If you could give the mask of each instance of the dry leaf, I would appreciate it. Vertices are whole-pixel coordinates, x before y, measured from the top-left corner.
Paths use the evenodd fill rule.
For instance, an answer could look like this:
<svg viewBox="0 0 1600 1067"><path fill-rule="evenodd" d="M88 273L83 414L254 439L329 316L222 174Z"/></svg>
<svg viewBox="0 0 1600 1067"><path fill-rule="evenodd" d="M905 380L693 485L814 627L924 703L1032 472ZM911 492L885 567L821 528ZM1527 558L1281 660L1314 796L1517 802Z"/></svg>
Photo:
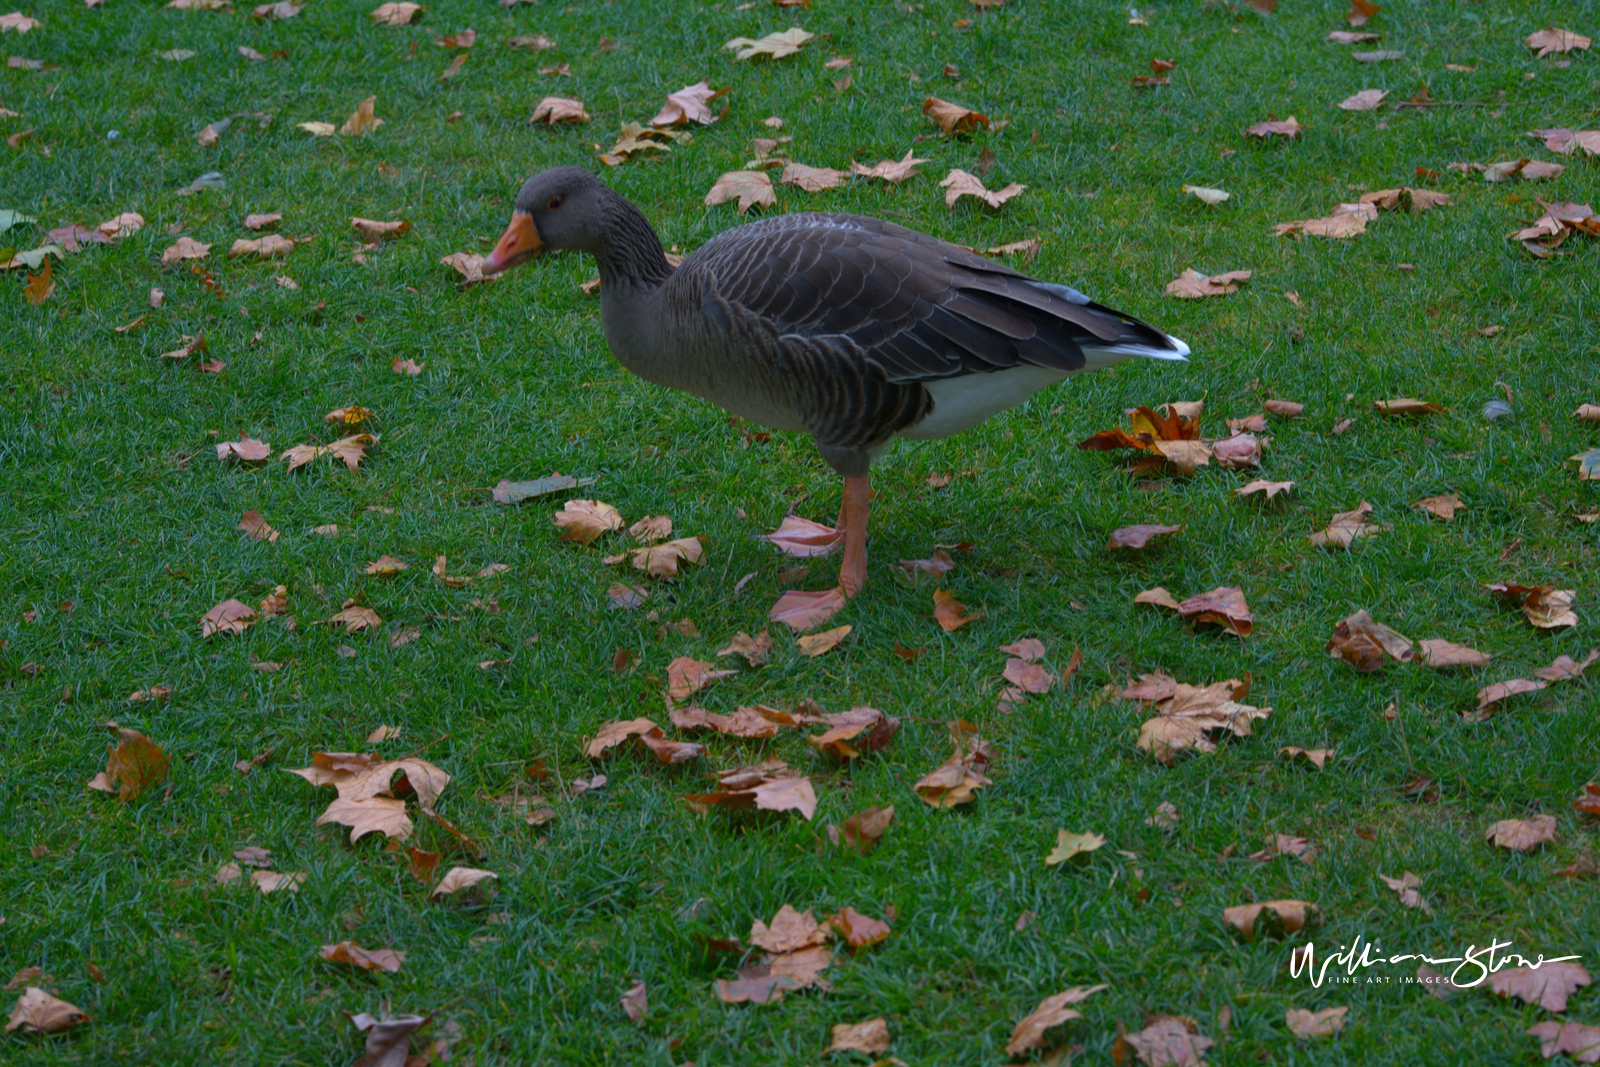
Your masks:
<svg viewBox="0 0 1600 1067"><path fill-rule="evenodd" d="M796 639L797 649L802 656L811 657L821 656L836 647L854 628L849 625L844 625L819 633L800 636Z"/></svg>
<svg viewBox="0 0 1600 1067"><path fill-rule="evenodd" d="M395 26L408 25L423 9L421 5L409 2L389 2L381 5L370 13L369 17L373 22Z"/></svg>
<svg viewBox="0 0 1600 1067"><path fill-rule="evenodd" d="M785 555L798 558L807 558L826 555L838 550L841 538L835 528L826 526L795 515L785 517L777 530L770 534L760 535L761 539L773 544L781 549Z"/></svg>
<svg viewBox="0 0 1600 1067"><path fill-rule="evenodd" d="M296 244L294 240L274 234L269 234L259 239L236 239L228 254L230 259L242 255L251 255L264 259L276 258L286 256L294 250Z"/></svg>
<svg viewBox="0 0 1600 1067"><path fill-rule="evenodd" d="M1296 138L1303 128L1292 114L1287 119L1279 121L1264 121L1251 126L1245 131L1249 135L1259 137L1264 139L1275 135L1290 138Z"/></svg>
<svg viewBox="0 0 1600 1067"><path fill-rule="evenodd" d="M937 124L946 135L955 135L969 133L981 126L985 128L990 128L990 121L986 115L934 97L927 97L922 108L923 114Z"/></svg>
<svg viewBox="0 0 1600 1067"><path fill-rule="evenodd" d="M1337 547L1348 548L1355 539L1372 536L1391 528L1390 526L1367 523L1365 519L1373 509L1369 502L1362 501L1355 510L1334 515L1328 527L1311 535L1309 539L1312 544L1321 547Z"/></svg>
<svg viewBox="0 0 1600 1067"><path fill-rule="evenodd" d="M951 169L939 186L946 189L945 200L947 207L952 208L962 196L970 196L979 199L992 208L998 209L1009 200L1025 190L1026 186L1013 182L998 191L989 191L978 177L959 169Z"/></svg>
<svg viewBox="0 0 1600 1067"><path fill-rule="evenodd" d="M769 177L762 171L741 170L722 174L704 198L704 202L708 207L737 199L739 214L744 214L751 206L770 207L776 204L775 194Z"/></svg>
<svg viewBox="0 0 1600 1067"><path fill-rule="evenodd" d="M51 995L36 987L28 986L13 1006L4 1030L8 1033L20 1030L24 1033L59 1033L88 1020L89 1016L74 1005Z"/></svg>
<svg viewBox="0 0 1600 1067"><path fill-rule="evenodd" d="M1529 587L1514 583L1493 583L1484 587L1489 590L1509 600L1518 601L1525 617L1536 627L1543 629L1552 629L1577 625L1579 618L1571 608L1576 594L1571 590L1558 590L1551 586L1541 586Z"/></svg>
<svg viewBox="0 0 1600 1067"><path fill-rule="evenodd" d="M1175 828L1180 820L1180 816L1177 807L1170 802L1164 801L1158 805L1153 814L1144 820L1144 824L1153 828L1168 830Z"/></svg>
<svg viewBox="0 0 1600 1067"><path fill-rule="evenodd" d="M1132 1050L1142 1064L1152 1067L1193 1067L1203 1062L1205 1051L1214 1043L1212 1039L1199 1035L1192 1021L1165 1015L1156 1017L1140 1031L1118 1036L1115 1048L1119 1050L1125 1047ZM1126 1063L1126 1051L1121 1057Z"/></svg>
<svg viewBox="0 0 1600 1067"><path fill-rule="evenodd" d="M794 631L803 631L815 628L828 621L849 603L838 587L824 591L789 591L784 593L768 612L768 619L790 626Z"/></svg>
<svg viewBox="0 0 1600 1067"><path fill-rule="evenodd" d="M624 521L615 508L603 502L591 500L569 500L564 504L563 509L553 515L553 523L563 530L562 541L571 541L586 545L590 544L604 533L618 531L624 527Z"/></svg>
<svg viewBox="0 0 1600 1067"><path fill-rule="evenodd" d="M385 238L403 236L411 230L411 222L404 220L383 221L354 217L350 218L351 225L367 242L375 242Z"/></svg>
<svg viewBox="0 0 1600 1067"><path fill-rule="evenodd" d="M1277 224L1274 231L1280 236L1295 233L1334 239L1344 239L1363 234L1368 221L1376 216L1376 208L1363 204L1371 214L1354 211L1337 211L1331 216Z"/></svg>
<svg viewBox="0 0 1600 1067"><path fill-rule="evenodd" d="M725 100L720 111L712 111L708 105L728 94L730 90L712 90L705 80L669 94L665 104L650 121L651 127L675 126L693 123L712 125L726 114L728 105Z"/></svg>
<svg viewBox="0 0 1600 1067"><path fill-rule="evenodd" d="M1580 678L1587 668L1600 659L1600 650L1591 649L1583 661L1577 663L1564 654L1556 657L1551 666L1537 669L1534 673L1537 678L1552 682Z"/></svg>
<svg viewBox="0 0 1600 1067"><path fill-rule="evenodd" d="M888 1051L891 1041L886 1018L878 1017L864 1022L852 1024L834 1024L831 1031L832 1041L825 1054L844 1051L855 1051L875 1056Z"/></svg>
<svg viewBox="0 0 1600 1067"><path fill-rule="evenodd" d="M775 60L796 53L816 35L797 27L793 27L788 30L769 34L759 39L740 37L727 41L723 48L736 51L736 59L747 60L765 55Z"/></svg>
<svg viewBox="0 0 1600 1067"><path fill-rule="evenodd" d="M1087 854L1097 850L1105 844L1105 838L1101 835L1090 832L1081 834L1062 829L1058 831L1057 843L1044 861L1047 866L1055 866L1066 862L1077 856Z"/></svg>
<svg viewBox="0 0 1600 1067"><path fill-rule="evenodd" d="M1526 820L1510 819L1498 821L1485 831L1485 838L1496 847L1522 852L1533 852L1542 845L1555 840L1556 822L1554 816L1539 814Z"/></svg>
<svg viewBox="0 0 1600 1067"><path fill-rule="evenodd" d="M1491 656L1468 647L1454 644L1445 640L1434 639L1421 641L1420 646L1423 661L1426 666L1436 669L1445 669L1461 667L1472 668L1480 668L1489 666Z"/></svg>
<svg viewBox="0 0 1600 1067"><path fill-rule="evenodd" d="M1236 496L1248 496L1263 492L1268 501L1281 492L1287 492L1296 484L1291 481L1278 482L1256 479L1234 491Z"/></svg>
<svg viewBox="0 0 1600 1067"><path fill-rule="evenodd" d="M1398 398L1398 399L1374 402L1374 408L1380 413L1386 415L1418 415L1444 413L1447 409L1435 402L1427 402L1410 398Z"/></svg>
<svg viewBox="0 0 1600 1067"><path fill-rule="evenodd" d="M799 912L787 903L780 907L770 926L758 919L753 922L748 939L751 945L762 948L774 954L790 953L811 946L824 944L828 937L827 933L815 919L811 911Z"/></svg>
<svg viewBox="0 0 1600 1067"><path fill-rule="evenodd" d="M679 576L679 563L697 564L701 562L703 549L699 537L688 537L632 550L632 564L635 569L646 572L652 577L663 579L673 579Z"/></svg>
<svg viewBox="0 0 1600 1067"><path fill-rule="evenodd" d="M1416 889L1421 883L1421 879L1407 869L1400 878L1393 878L1381 874L1377 876L1391 889L1395 891L1402 905L1408 908L1417 908L1431 915L1432 910Z"/></svg>
<svg viewBox="0 0 1600 1067"><path fill-rule="evenodd" d="M1002 674L1005 680L1027 693L1038 695L1048 692L1056 681L1055 676L1041 665L1018 658L1011 658L1007 662Z"/></svg>
<svg viewBox="0 0 1600 1067"><path fill-rule="evenodd" d="M366 135L385 121L374 116L376 96L369 96L358 104L357 108L339 129L339 133L348 136Z"/></svg>
<svg viewBox="0 0 1600 1067"><path fill-rule="evenodd" d="M489 879L498 880L498 875L486 870L463 867L453 867L443 877L431 893L431 898L437 900L477 886Z"/></svg>
<svg viewBox="0 0 1600 1067"><path fill-rule="evenodd" d="M732 716L722 716L698 707L674 708L669 713L673 725L680 730L688 731L710 729L722 734L750 739L769 738L777 735L782 727L798 725L788 716L778 712L775 717L764 713L768 709L740 707Z"/></svg>
<svg viewBox="0 0 1600 1067"><path fill-rule="evenodd" d="M1349 1009L1341 1006L1329 1008L1314 1012L1304 1009L1287 1009L1285 1016L1285 1022L1291 1033L1300 1038L1326 1037L1335 1035L1344 1026ZM1354 0L1357 4L1363 0Z"/></svg>
<svg viewBox="0 0 1600 1067"><path fill-rule="evenodd" d="M1410 662L1416 654L1411 642L1392 628L1375 622L1364 608L1336 624L1334 635L1330 638L1325 647L1331 658L1341 658L1362 673L1377 671L1383 667L1387 657L1402 662Z"/></svg>
<svg viewBox="0 0 1600 1067"><path fill-rule="evenodd" d="M779 184L794 185L808 192L816 192L840 186L848 176L846 172L823 167L812 167L789 161L785 161Z"/></svg>
<svg viewBox="0 0 1600 1067"><path fill-rule="evenodd" d="M292 471L323 455L329 455L344 462L350 471L357 471L366 449L377 442L378 438L372 434L362 433L339 439L327 445L297 445L285 451L279 455L287 464L288 470Z"/></svg>
<svg viewBox="0 0 1600 1067"><path fill-rule="evenodd" d="M1286 746L1278 750L1278 755L1293 762L1309 762L1318 769L1324 769L1334 750L1330 749L1304 749L1292 746Z"/></svg>
<svg viewBox="0 0 1600 1067"><path fill-rule="evenodd" d="M716 681L738 674L737 669L717 670L714 664L696 660L690 657L676 657L668 664L668 700L673 703L679 703Z"/></svg>
<svg viewBox="0 0 1600 1067"><path fill-rule="evenodd" d="M281 533L269 525L255 509L249 509L244 512L239 523L236 528L245 534L249 540L276 543Z"/></svg>
<svg viewBox="0 0 1600 1067"><path fill-rule="evenodd" d="M779 811L799 811L808 822L814 814L816 805L815 792L808 778L800 775L780 760L769 760L755 766L739 768L716 773L718 784L713 792L688 795L684 798L692 804L741 809L754 807L760 810Z"/></svg>
<svg viewBox="0 0 1600 1067"><path fill-rule="evenodd" d="M754 638L741 631L729 642L728 646L718 652L718 656L737 654L744 657L751 668L765 665L772 648L772 640L767 632L763 631Z"/></svg>
<svg viewBox="0 0 1600 1067"><path fill-rule="evenodd" d="M645 982L637 979L621 999L620 1004L630 1021L637 1023L641 1021L648 1010L648 997Z"/></svg>
<svg viewBox="0 0 1600 1067"><path fill-rule="evenodd" d="M609 750L625 742L632 737L642 735L653 730L659 733L660 729L652 720L643 717L628 721L619 720L606 723L600 729L595 738L585 746L584 755L590 759L599 759L604 757Z"/></svg>
<svg viewBox="0 0 1600 1067"><path fill-rule="evenodd" d="M585 123L591 120L581 101L573 98L548 96L541 99L528 119L529 124L542 121L552 126L560 123L575 124Z"/></svg>
<svg viewBox="0 0 1600 1067"><path fill-rule="evenodd" d="M1528 1004L1537 1004L1545 1010L1558 1013L1566 1011L1569 995L1579 988L1589 985L1592 980L1585 968L1576 963L1561 961L1549 961L1536 966L1522 966L1500 970L1489 976L1489 988L1502 997L1514 996Z"/></svg>
<svg viewBox="0 0 1600 1067"><path fill-rule="evenodd" d="M1264 902L1242 905L1225 909L1223 915L1224 922L1235 930L1248 942L1260 937L1280 937L1306 927L1320 925L1320 912L1317 905L1300 900L1273 900Z"/></svg>
<svg viewBox="0 0 1600 1067"><path fill-rule="evenodd" d="M307 876L306 872L276 872L264 870L256 870L251 873L250 881L263 894L270 894L282 890L297 893Z"/></svg>
<svg viewBox="0 0 1600 1067"><path fill-rule="evenodd" d="M433 1058L409 1055L411 1035L430 1020L431 1016L405 1014L379 1019L367 1013L360 1013L349 1018L358 1030L366 1033L365 1054L352 1067L404 1067L412 1061L431 1062Z"/></svg>
<svg viewBox="0 0 1600 1067"><path fill-rule="evenodd" d="M854 849L862 854L868 854L874 850L893 821L895 810L892 805L885 808L871 807L846 819L839 826L836 834L831 826L829 837L838 845L842 839L843 846Z"/></svg>
<svg viewBox="0 0 1600 1067"><path fill-rule="evenodd" d="M219 633L230 634L242 634L255 620L256 612L247 605L235 599L228 599L211 608L202 618L200 624L203 639Z"/></svg>
<svg viewBox="0 0 1600 1067"><path fill-rule="evenodd" d="M881 161L869 168L853 161L850 168L851 174L880 179L897 184L916 174L918 166L928 160L915 158L912 150L908 150L905 156L899 161Z"/></svg>
<svg viewBox="0 0 1600 1067"><path fill-rule="evenodd" d="M948 808L974 800L977 790L993 783L984 773L992 760L991 748L978 734L975 727L961 719L949 724L956 749L950 759L917 782L913 787L926 804L936 808Z"/></svg>
<svg viewBox="0 0 1600 1067"><path fill-rule="evenodd" d="M1388 90L1367 89L1352 95L1341 101L1337 106L1343 110L1352 111L1369 111L1377 109L1388 94Z"/></svg>
<svg viewBox="0 0 1600 1067"><path fill-rule="evenodd" d="M955 598L945 590L937 589L933 592L934 604L934 619L945 632L952 632L982 616L982 612L969 613L966 605Z"/></svg>
<svg viewBox="0 0 1600 1067"><path fill-rule="evenodd" d="M1577 1063L1600 1062L1600 1027L1591 1026L1576 1022L1560 1022L1548 1020L1532 1026L1524 1032L1539 1039L1541 1043L1540 1054L1547 1060L1565 1052Z"/></svg>
<svg viewBox="0 0 1600 1067"><path fill-rule="evenodd" d="M184 260L204 259L208 257L211 245L199 242L187 236L182 236L175 243L163 251L161 261L163 265L167 265Z"/></svg>
<svg viewBox="0 0 1600 1067"><path fill-rule="evenodd" d="M1466 507L1457 495L1452 494L1447 496L1438 496L1428 497L1418 501L1414 505L1447 522L1453 520L1457 510Z"/></svg>
<svg viewBox="0 0 1600 1067"><path fill-rule="evenodd" d="M1589 49L1592 43L1591 39L1568 30L1555 28L1547 28L1529 35L1524 42L1527 48L1536 50L1536 57L1541 59L1550 54L1562 54L1573 51Z"/></svg>
<svg viewBox="0 0 1600 1067"><path fill-rule="evenodd" d="M319 953L323 959L360 970L398 973L406 957L406 953L385 949L374 950L366 949L351 941L341 941L335 944L320 946Z"/></svg>

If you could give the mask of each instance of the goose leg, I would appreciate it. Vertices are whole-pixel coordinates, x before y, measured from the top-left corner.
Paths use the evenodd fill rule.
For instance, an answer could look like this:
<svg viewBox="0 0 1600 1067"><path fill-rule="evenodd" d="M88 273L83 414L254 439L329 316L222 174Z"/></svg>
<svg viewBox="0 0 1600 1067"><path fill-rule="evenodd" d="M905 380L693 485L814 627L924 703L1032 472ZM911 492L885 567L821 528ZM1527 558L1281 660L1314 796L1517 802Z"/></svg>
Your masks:
<svg viewBox="0 0 1600 1067"><path fill-rule="evenodd" d="M869 479L866 475L845 477L838 529L844 540L844 554L839 580L841 590L848 598L857 595L867 583L866 554L867 527L870 497Z"/></svg>

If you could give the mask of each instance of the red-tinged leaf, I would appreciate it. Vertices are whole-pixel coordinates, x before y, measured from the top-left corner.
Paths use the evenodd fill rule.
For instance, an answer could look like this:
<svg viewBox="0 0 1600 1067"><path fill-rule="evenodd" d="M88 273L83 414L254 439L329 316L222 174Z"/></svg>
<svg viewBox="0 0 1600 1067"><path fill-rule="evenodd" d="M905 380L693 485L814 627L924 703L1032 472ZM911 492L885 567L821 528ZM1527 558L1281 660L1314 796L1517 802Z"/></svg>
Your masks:
<svg viewBox="0 0 1600 1067"><path fill-rule="evenodd" d="M955 598L945 590L934 590L934 619L945 632L952 632L981 617L983 612L969 613L966 605Z"/></svg>
<svg viewBox="0 0 1600 1067"><path fill-rule="evenodd" d="M609 750L625 742L631 737L640 735L653 731L660 733L660 728L650 719L641 717L633 720L618 720L603 724L596 736L585 746L584 755L590 759L603 758Z"/></svg>
<svg viewBox="0 0 1600 1067"><path fill-rule="evenodd" d="M1120 548L1133 549L1143 549L1151 538L1181 531L1184 527L1180 525L1139 524L1120 528L1112 531L1107 546L1108 551Z"/></svg>
<svg viewBox="0 0 1600 1067"><path fill-rule="evenodd" d="M1342 659L1363 673L1377 671L1383 667L1387 658L1409 663L1416 655L1412 642L1390 627L1375 622L1364 608L1336 624L1334 635L1330 638L1325 647L1331 658Z"/></svg>
<svg viewBox="0 0 1600 1067"><path fill-rule="evenodd" d="M1252 632L1254 616L1248 608L1242 590L1238 587L1220 587L1209 592L1191 597L1177 604L1175 609L1186 618L1190 618L1197 624L1209 624L1216 625L1241 637L1247 636Z"/></svg>
<svg viewBox="0 0 1600 1067"><path fill-rule="evenodd" d="M714 664L696 660L691 657L677 657L668 664L668 698L673 703L679 703L716 681L740 673L735 669L717 670Z"/></svg>
<svg viewBox="0 0 1600 1067"><path fill-rule="evenodd" d="M1020 658L1008 659L1002 675L1009 682L1028 693L1041 694L1049 692L1056 680L1054 675L1038 663L1026 661Z"/></svg>
<svg viewBox="0 0 1600 1067"><path fill-rule="evenodd" d="M838 587L824 591L789 591L784 593L769 611L768 616L770 620L788 625L795 631L803 631L815 628L828 621L849 603L842 591Z"/></svg>
<svg viewBox="0 0 1600 1067"><path fill-rule="evenodd" d="M829 916L826 922L834 928L853 952L886 940L892 931L888 923L862 914L848 906Z"/></svg>
<svg viewBox="0 0 1600 1067"><path fill-rule="evenodd" d="M842 542L836 529L793 515L785 517L777 530L761 537L778 547L789 557L804 558L827 555L838 550Z"/></svg>
<svg viewBox="0 0 1600 1067"><path fill-rule="evenodd" d="M323 959L360 970L399 973L407 953L384 949L366 949L351 941L342 941L335 944L321 946L319 953Z"/></svg>

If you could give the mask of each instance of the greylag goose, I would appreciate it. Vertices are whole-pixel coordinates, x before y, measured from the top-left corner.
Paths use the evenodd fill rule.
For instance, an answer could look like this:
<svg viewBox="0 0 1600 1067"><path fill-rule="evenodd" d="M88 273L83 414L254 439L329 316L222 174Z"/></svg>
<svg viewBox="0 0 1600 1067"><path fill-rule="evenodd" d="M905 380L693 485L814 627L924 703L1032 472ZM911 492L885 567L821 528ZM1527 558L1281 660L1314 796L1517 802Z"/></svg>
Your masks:
<svg viewBox="0 0 1600 1067"><path fill-rule="evenodd" d="M960 432L1074 374L1139 357L1182 361L1190 351L1183 342L1066 286L1039 281L955 245L879 219L841 214L793 213L750 222L717 235L674 270L665 259L657 233L636 206L580 167L559 167L527 179L517 197L511 221L481 270L491 276L547 251L571 249L591 254L598 264L603 328L611 350L626 368L651 382L695 394L737 415L779 430L806 432L845 482L835 537L845 545L839 580L844 595L855 596L865 583L869 465L897 438L934 439Z"/></svg>

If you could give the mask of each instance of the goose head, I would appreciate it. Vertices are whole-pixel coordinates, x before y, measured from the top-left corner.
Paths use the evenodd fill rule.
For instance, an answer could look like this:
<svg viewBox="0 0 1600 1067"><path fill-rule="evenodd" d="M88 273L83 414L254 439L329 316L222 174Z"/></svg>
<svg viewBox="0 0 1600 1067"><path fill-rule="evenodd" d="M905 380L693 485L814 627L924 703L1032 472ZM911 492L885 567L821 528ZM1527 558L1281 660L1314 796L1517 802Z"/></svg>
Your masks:
<svg viewBox="0 0 1600 1067"><path fill-rule="evenodd" d="M568 166L547 170L528 179L519 191L510 223L481 268L483 275L493 275L517 266L546 251L573 249L592 252L599 220L602 216L602 197L610 190L590 172L580 167Z"/></svg>

